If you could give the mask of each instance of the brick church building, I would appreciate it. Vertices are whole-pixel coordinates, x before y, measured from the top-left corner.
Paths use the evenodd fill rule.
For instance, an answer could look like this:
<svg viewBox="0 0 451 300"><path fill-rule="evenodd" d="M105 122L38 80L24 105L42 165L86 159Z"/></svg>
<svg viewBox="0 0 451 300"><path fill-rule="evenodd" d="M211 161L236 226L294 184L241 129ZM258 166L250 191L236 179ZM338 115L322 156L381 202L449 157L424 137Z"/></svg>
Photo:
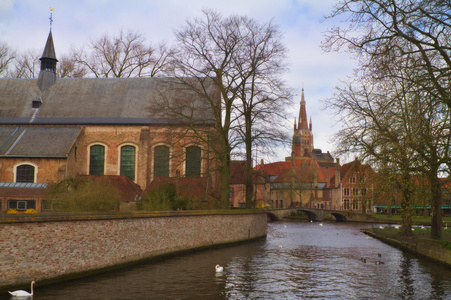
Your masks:
<svg viewBox="0 0 451 300"><path fill-rule="evenodd" d="M170 78L56 78L57 59L51 30L41 58L41 70L38 79L0 79L0 207L2 211L12 208L22 210L29 208L40 210L43 191L48 184L81 175L119 176L127 185L135 185L144 190L155 179L160 177L191 178L209 189L204 189L206 201L218 185L218 177L210 171L214 166L214 157L187 126L188 120L156 110L154 104L163 99L171 103L182 102L194 113L189 125L203 128L206 135L213 129L211 109L205 99ZM210 97L220 97L213 83L208 89Z"/></svg>

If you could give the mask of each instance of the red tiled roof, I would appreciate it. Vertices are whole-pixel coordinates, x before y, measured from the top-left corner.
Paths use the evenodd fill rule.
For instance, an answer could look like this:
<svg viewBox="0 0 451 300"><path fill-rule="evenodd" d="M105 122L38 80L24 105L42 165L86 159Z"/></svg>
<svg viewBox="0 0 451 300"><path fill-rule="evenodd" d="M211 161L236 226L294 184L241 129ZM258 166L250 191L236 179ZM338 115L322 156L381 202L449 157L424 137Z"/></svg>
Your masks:
<svg viewBox="0 0 451 300"><path fill-rule="evenodd" d="M120 194L121 201L136 201L141 194L142 194L142 190L139 185L135 183L129 178L125 176L115 175L80 175L83 177L89 178L96 182L106 181L113 185L116 189L117 188Z"/></svg>
<svg viewBox="0 0 451 300"><path fill-rule="evenodd" d="M204 200L205 196L206 189L207 177L176 177L178 178L170 177L160 177L154 179L143 192L142 195L144 198L148 193L159 189L170 183L174 183L176 186L178 195L194 200Z"/></svg>
<svg viewBox="0 0 451 300"><path fill-rule="evenodd" d="M0 198L5 198L9 197L13 198L16 197L24 198L28 197L41 198L46 194L47 188L0 188Z"/></svg>
<svg viewBox="0 0 451 300"><path fill-rule="evenodd" d="M266 164L258 165L253 169L256 170L262 170L265 176L269 176L273 175L274 176L280 174L280 172L293 166L293 162L289 161L280 161L282 162L277 162Z"/></svg>

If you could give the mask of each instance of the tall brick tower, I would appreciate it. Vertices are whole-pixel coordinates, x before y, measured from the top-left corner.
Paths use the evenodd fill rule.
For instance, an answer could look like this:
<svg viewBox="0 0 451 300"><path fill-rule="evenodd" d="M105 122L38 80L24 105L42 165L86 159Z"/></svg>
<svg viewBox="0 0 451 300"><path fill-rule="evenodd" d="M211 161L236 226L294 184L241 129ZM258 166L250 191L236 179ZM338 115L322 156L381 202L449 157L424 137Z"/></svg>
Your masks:
<svg viewBox="0 0 451 300"><path fill-rule="evenodd" d="M295 118L294 125L294 131L292 145L292 157L300 157L304 156L308 153L312 152L314 148L313 143L313 138L311 117L308 125L307 120L306 105L304 95L304 91L302 88L302 93L301 97L299 117L297 124Z"/></svg>

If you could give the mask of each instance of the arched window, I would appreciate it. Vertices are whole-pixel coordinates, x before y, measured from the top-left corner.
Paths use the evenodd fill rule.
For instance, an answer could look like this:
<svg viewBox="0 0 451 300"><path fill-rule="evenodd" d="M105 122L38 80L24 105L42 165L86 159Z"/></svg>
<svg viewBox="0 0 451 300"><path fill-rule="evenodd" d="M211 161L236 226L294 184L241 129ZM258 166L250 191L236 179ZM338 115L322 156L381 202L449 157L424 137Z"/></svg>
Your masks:
<svg viewBox="0 0 451 300"><path fill-rule="evenodd" d="M169 147L165 146L156 146L154 149L154 178L161 177L169 177Z"/></svg>
<svg viewBox="0 0 451 300"><path fill-rule="evenodd" d="M35 181L35 167L31 165L27 164L24 164L16 167L16 182L25 183L34 183Z"/></svg>
<svg viewBox="0 0 451 300"><path fill-rule="evenodd" d="M127 145L122 147L121 148L120 172L120 175L126 176L132 180L136 179L135 178L135 153L136 151L134 146Z"/></svg>
<svg viewBox="0 0 451 300"><path fill-rule="evenodd" d="M89 171L89 175L104 175L105 153L105 147L101 145L94 145L90 147L90 160Z"/></svg>
<svg viewBox="0 0 451 300"><path fill-rule="evenodd" d="M186 147L185 173L185 177L200 177L201 171L201 151L200 147L194 146Z"/></svg>

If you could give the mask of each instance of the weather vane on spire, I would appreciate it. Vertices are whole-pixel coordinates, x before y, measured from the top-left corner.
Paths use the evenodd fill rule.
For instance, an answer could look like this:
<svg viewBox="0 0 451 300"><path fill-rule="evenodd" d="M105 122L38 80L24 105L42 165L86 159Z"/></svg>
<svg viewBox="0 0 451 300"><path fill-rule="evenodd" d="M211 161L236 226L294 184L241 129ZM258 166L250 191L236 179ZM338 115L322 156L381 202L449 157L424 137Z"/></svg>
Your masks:
<svg viewBox="0 0 451 300"><path fill-rule="evenodd" d="M53 18L53 14L54 8L50 7L50 19L49 17L50 21L50 29L52 29Z"/></svg>

